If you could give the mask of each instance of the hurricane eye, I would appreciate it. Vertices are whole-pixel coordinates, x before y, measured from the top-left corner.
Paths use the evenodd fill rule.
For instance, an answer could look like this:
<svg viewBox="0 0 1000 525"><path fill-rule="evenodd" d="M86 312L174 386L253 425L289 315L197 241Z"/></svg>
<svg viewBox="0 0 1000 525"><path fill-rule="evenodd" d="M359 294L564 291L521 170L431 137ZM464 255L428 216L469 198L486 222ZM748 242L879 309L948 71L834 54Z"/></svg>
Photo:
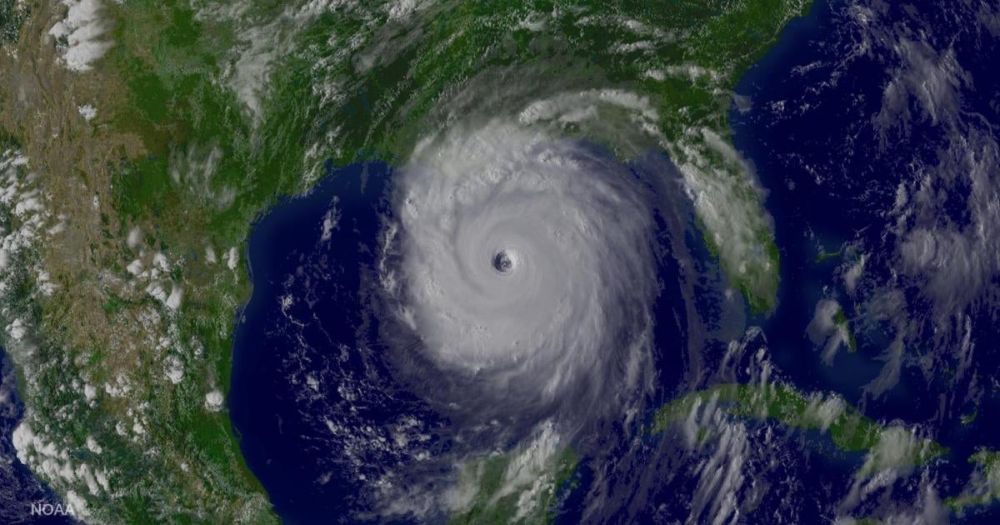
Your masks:
<svg viewBox="0 0 1000 525"><path fill-rule="evenodd" d="M510 273L514 267L514 261L508 252L504 250L501 250L494 256L492 264L495 270L501 273Z"/></svg>

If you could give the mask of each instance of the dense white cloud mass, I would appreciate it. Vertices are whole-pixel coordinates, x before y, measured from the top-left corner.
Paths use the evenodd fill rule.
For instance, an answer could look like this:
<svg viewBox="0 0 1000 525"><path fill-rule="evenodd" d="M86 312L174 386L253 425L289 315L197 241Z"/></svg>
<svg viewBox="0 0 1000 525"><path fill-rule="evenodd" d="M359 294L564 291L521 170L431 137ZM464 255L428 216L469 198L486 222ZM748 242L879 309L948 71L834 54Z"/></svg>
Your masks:
<svg viewBox="0 0 1000 525"><path fill-rule="evenodd" d="M635 386L648 353L650 306L658 289L651 241L653 216L649 193L629 169L595 148L567 140L557 141L525 128L493 122L471 132L453 132L419 148L402 175L399 196L400 245L399 284L389 288L399 299L398 314L419 336L426 351L438 366L476 377L484 389L525 400L550 401L576 385L596 398L603 392L623 392L622 387Z"/></svg>

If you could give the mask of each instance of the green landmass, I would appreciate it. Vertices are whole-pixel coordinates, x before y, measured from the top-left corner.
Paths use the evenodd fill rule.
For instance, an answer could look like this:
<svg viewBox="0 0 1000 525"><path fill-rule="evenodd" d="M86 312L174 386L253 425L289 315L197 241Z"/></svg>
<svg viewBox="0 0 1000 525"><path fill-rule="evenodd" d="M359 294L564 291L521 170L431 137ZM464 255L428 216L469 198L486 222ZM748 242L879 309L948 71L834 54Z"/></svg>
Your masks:
<svg viewBox="0 0 1000 525"><path fill-rule="evenodd" d="M16 0L0 0L0 44L9 44L16 41L22 24L27 15L27 5Z"/></svg>
<svg viewBox="0 0 1000 525"><path fill-rule="evenodd" d="M806 395L792 387L778 383L762 384L723 384L685 395L662 406L655 414L651 428L652 433L660 433L675 425L682 425L696 407L714 403L726 413L738 418L775 422L789 429L818 433L829 438L838 450L850 453L866 453L866 460L856 474L862 478L867 478L888 467L906 469L919 466L938 458L947 458L949 450L934 440L917 437L913 431L894 425L888 425L868 418L835 395ZM995 504L1000 498L1000 452L982 448L967 459L977 468L966 487L957 495L944 498L945 507L960 515L982 506ZM697 440L704 441L713 436L704 428ZM880 523L876 518L867 517L857 522Z"/></svg>
<svg viewBox="0 0 1000 525"><path fill-rule="evenodd" d="M845 338L850 352L854 352L857 351L857 342L853 331L851 328L850 323L842 307L839 307L833 318L834 324L845 334Z"/></svg>
<svg viewBox="0 0 1000 525"><path fill-rule="evenodd" d="M845 452L872 452L899 427L888 427L865 416L836 396L807 396L790 386L779 383L770 383L765 385L747 384L723 384L683 396L662 406L654 416L652 432L662 432L671 425L680 423L687 419L696 404L701 405L710 402L718 403L727 413L740 418L774 421L788 428L807 431L815 431L827 436L838 449ZM916 442L917 446L911 448L913 455L906 460L915 465L946 454L947 450L934 441L923 439Z"/></svg>
<svg viewBox="0 0 1000 525"><path fill-rule="evenodd" d="M985 449L981 449L969 457L968 461L976 466L975 477L961 494L944 500L944 504L950 509L961 514L973 507L994 504L1000 497L1000 451Z"/></svg>
<svg viewBox="0 0 1000 525"><path fill-rule="evenodd" d="M560 495L571 489L572 477L579 460L572 450L564 449L548 462L546 470L533 479L512 481L509 474L514 454L498 454L479 461L470 467L462 483L472 484L475 494L468 508L457 513L447 522L452 525L495 524L545 524L554 522Z"/></svg>
<svg viewBox="0 0 1000 525"><path fill-rule="evenodd" d="M833 259L837 259L843 256L844 252L843 249L831 252L821 249L815 258L815 262L822 263Z"/></svg>

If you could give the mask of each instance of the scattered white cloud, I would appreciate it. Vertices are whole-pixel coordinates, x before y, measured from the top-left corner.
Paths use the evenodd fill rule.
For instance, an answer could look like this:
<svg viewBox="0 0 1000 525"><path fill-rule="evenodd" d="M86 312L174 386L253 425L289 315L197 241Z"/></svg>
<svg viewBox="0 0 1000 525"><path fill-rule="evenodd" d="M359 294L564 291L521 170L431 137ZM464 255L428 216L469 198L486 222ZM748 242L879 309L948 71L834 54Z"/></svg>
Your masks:
<svg viewBox="0 0 1000 525"><path fill-rule="evenodd" d="M87 104L78 107L78 111L81 116L87 121L93 120L97 115L97 109L93 105Z"/></svg>
<svg viewBox="0 0 1000 525"><path fill-rule="evenodd" d="M212 390L205 395L205 406L209 411L216 412L220 411L222 409L224 398L222 392L218 390Z"/></svg>
<svg viewBox="0 0 1000 525"><path fill-rule="evenodd" d="M104 37L108 27L100 17L101 5L98 0L62 0L67 9L65 18L57 23L49 30L49 34L55 39L63 62L68 69L78 72L84 72L92 69L93 64L103 56L111 46L110 40Z"/></svg>

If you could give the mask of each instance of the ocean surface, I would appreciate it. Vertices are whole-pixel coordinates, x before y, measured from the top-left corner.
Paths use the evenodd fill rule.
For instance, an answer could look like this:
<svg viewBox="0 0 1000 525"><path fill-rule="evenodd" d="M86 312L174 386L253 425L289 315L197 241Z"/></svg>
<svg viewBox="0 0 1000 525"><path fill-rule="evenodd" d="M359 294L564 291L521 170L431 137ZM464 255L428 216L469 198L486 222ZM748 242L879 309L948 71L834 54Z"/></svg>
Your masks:
<svg viewBox="0 0 1000 525"><path fill-rule="evenodd" d="M290 523L352 521L346 511L373 505L362 489L371 479L414 460L371 444L381 438L380 429L394 427L402 417L420 421L434 451L447 452L460 430L413 395L387 359L378 317L376 277L385 219L390 215L392 167L378 161L331 170L307 195L281 200L255 223L249 240L247 258L253 283L252 297L240 314L235 334L232 385L227 402L247 462L269 493L277 513ZM665 320L656 324L656 361L661 387L655 395L657 404L675 396L691 360L700 360L700 344L686 348L684 341L705 334L688 332L684 296L702 296L689 288L699 286L704 294L722 295L717 282L682 283L677 280L677 253L659 253L658 257L663 286L653 314ZM700 243L696 236L683 237L694 231L685 199L678 185L661 205L678 213L658 215L658 235L681 237L681 243ZM629 167L638 178L673 168L663 154L649 154ZM619 427L600 439L600 448L620 435ZM715 308L707 301L692 305L691 312ZM416 379L433 384L434 377ZM703 248L696 256L708 258Z"/></svg>
<svg viewBox="0 0 1000 525"><path fill-rule="evenodd" d="M908 66L895 56L892 42L917 41L931 49L948 50L968 75L968 85L958 87L963 118L999 121L995 94L1000 86L1000 71L981 57L996 56L999 42L961 17L952 17L947 6L932 2L889 3L869 31L850 10L860 4L834 0L817 0L810 15L789 24L777 45L744 76L736 90L743 99L730 113L736 147L752 164L767 193L766 208L773 217L782 266L778 308L772 317L761 319L779 374L804 391L834 391L875 419L921 425L948 450L948 462L931 468L942 496L957 494L973 469L966 459L979 447L1000 448L1000 395L987 391L975 406L950 406L957 398L979 394L966 378L952 381L948 363L957 355L961 340L923 328L919 343L906 345L897 382L880 396L869 392L889 358L885 351L892 341L891 328L866 315L870 298L889 286L901 288L910 321L920 327L931 325L931 305L922 293L925 281L899 279L900 265L892 211L900 182L934 170L953 132L923 114L915 101L891 124L889 144L884 144L878 119L889 83ZM857 352L840 351L827 363L806 335L818 300L838 296L857 340ZM994 377L1000 369L995 306L988 303L970 305L964 312L973 328L969 336L977 348L974 358L975 375ZM851 247L861 247L868 257L857 302L844 292L840 264L849 258ZM961 225L968 192L958 185L939 214ZM980 524L1000 519L996 505L957 520ZM919 363L930 360L941 364L928 372ZM973 422L959 422L961 414L976 413ZM926 70L920 82L935 82Z"/></svg>
<svg viewBox="0 0 1000 525"><path fill-rule="evenodd" d="M380 403L336 388L347 375L365 383L365 376L383 376L387 371L370 369L379 366L379 359L364 361L357 341L374 338L375 325L363 330L365 305L362 295L363 269L374 267L380 223L379 214L384 209L390 166L373 162L330 171L307 195L283 200L271 208L253 227L247 249L254 294L241 313L235 333L232 384L228 399L231 418L240 436L242 450L247 463L266 488L277 513L289 522L343 521L344 498L359 492L345 474L327 460L343 453L321 437L326 435L333 441L332 429L345 424L340 418L340 403L345 403L368 422L391 422L394 408L404 412L409 403ZM288 319L299 311L313 317L301 334L288 329ZM315 399L304 398L303 381L315 381ZM381 458L356 458L360 461L374 461Z"/></svg>
<svg viewBox="0 0 1000 525"><path fill-rule="evenodd" d="M15 366L3 348L0 348L0 523L72 524L78 522L67 516L49 515L31 515L32 504L42 505L46 504L53 505L61 504L60 500L54 492L38 480L26 465L18 459L12 440L12 433L24 415L24 406L17 394Z"/></svg>

